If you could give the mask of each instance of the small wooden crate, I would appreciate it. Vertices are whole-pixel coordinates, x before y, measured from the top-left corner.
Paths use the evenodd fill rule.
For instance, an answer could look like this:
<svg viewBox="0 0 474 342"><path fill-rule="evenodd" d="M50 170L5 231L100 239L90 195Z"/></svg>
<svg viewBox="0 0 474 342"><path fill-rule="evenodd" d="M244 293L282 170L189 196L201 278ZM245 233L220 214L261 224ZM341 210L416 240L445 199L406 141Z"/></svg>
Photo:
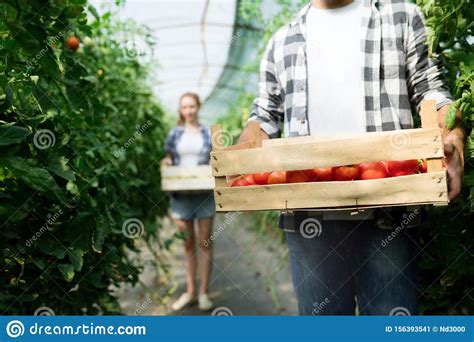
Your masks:
<svg viewBox="0 0 474 342"><path fill-rule="evenodd" d="M211 164L216 186L214 192L217 212L269 210L312 210L359 209L377 207L427 204L448 205L447 173L442 164L444 153L441 130L438 126L435 101L423 101L421 112L423 128L382 132L375 132L343 137L321 138L306 136L302 137L262 140L259 122L249 122L250 140L244 143L224 148L220 143L221 129L220 125L213 125L211 129L213 137L213 149L211 153ZM262 172L300 170L323 167L348 165L375 161L421 159L428 159L428 173L405 176L367 180L299 183L235 187L228 187L225 176Z"/></svg>
<svg viewBox="0 0 474 342"><path fill-rule="evenodd" d="M163 191L176 192L185 191L187 192L192 191L194 192L214 190L215 184L210 165L201 165L193 167L169 166L161 166L161 187Z"/></svg>

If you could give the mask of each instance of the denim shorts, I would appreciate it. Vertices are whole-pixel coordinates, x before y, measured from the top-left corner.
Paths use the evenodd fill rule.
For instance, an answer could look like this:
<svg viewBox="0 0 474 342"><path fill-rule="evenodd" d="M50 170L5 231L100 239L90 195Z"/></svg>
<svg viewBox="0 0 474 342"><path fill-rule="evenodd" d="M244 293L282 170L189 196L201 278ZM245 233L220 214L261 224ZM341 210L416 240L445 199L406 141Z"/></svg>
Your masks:
<svg viewBox="0 0 474 342"><path fill-rule="evenodd" d="M214 217L215 213L215 209L214 192L201 192L199 193L173 193L170 197L171 217L174 219L185 220L189 220Z"/></svg>

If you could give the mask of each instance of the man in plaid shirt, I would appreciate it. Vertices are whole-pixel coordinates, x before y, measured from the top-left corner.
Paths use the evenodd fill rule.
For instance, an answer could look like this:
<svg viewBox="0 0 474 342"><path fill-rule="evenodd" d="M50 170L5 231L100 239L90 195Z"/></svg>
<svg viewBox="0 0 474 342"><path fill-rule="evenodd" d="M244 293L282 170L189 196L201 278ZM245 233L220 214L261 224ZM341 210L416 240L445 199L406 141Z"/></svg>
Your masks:
<svg viewBox="0 0 474 342"><path fill-rule="evenodd" d="M248 121L258 121L265 138L294 137L299 136L396 130L413 128L412 108L419 113L421 100L436 100L439 125L443 128L450 200L460 192L463 174L463 156L465 132L460 126L448 131L444 122L452 98L442 77L442 71L437 61L429 58L423 14L417 6L402 0L314 0L299 12L291 22L278 30L269 41L261 62L259 93ZM403 229L387 242L387 238L400 222L402 213L384 208L355 215L348 213L300 211L290 214L281 213L279 226L285 230L289 249L293 283L301 315L352 315L357 307L360 314L383 315L403 313L416 314L417 299L420 292L416 284L417 262L420 252L416 229ZM323 234L309 239L301 233L301 226L310 219L317 219ZM238 143L248 140L248 131L244 129ZM404 208L406 216L410 209Z"/></svg>

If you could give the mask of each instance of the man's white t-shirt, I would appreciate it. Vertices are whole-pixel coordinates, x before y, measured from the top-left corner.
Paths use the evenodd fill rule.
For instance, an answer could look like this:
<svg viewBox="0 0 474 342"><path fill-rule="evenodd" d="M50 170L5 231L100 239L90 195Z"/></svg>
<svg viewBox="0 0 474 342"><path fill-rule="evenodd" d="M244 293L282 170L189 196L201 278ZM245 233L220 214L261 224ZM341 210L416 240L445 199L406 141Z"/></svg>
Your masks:
<svg viewBox="0 0 474 342"><path fill-rule="evenodd" d="M334 9L321 9L311 6L307 15L307 61L308 83L308 117L311 136L333 136L362 133L366 132L366 121L363 94L363 55L361 49L361 21L365 11L371 10L363 6L362 0L356 0L350 4ZM351 215L349 210L324 212L324 219L341 219L346 220L366 218L373 216L373 210L369 209L360 215Z"/></svg>
<svg viewBox="0 0 474 342"><path fill-rule="evenodd" d="M362 77L363 59L361 48L361 20L364 13L368 8L364 7L361 0L357 0L345 6L333 9L321 9L311 6L307 15L307 61L308 83L308 117L311 136L331 136L366 132L366 122L363 97L363 81Z"/></svg>

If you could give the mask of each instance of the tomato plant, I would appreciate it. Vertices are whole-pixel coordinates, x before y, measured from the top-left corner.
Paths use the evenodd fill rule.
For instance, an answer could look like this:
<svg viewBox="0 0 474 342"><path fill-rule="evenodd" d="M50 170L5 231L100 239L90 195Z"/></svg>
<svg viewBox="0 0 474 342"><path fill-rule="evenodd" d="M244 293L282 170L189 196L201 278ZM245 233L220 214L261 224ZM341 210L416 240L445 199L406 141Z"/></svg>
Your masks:
<svg viewBox="0 0 474 342"><path fill-rule="evenodd" d="M167 207L164 195L160 190L159 164L165 133L162 110L151 91L149 67L137 60L137 53L126 48L124 34L147 36L148 29L120 22L111 11L100 15L84 0L59 2L0 0L0 70L0 253L0 313L5 314L32 314L39 307L46 305L59 314L75 314L120 313L120 308L108 287L125 282L136 284L141 267L135 265L126 250L135 248L135 238L149 238L157 232L155 217L164 215ZM80 48L68 38L73 36L88 43ZM127 226L137 228L136 233L124 230Z"/></svg>

